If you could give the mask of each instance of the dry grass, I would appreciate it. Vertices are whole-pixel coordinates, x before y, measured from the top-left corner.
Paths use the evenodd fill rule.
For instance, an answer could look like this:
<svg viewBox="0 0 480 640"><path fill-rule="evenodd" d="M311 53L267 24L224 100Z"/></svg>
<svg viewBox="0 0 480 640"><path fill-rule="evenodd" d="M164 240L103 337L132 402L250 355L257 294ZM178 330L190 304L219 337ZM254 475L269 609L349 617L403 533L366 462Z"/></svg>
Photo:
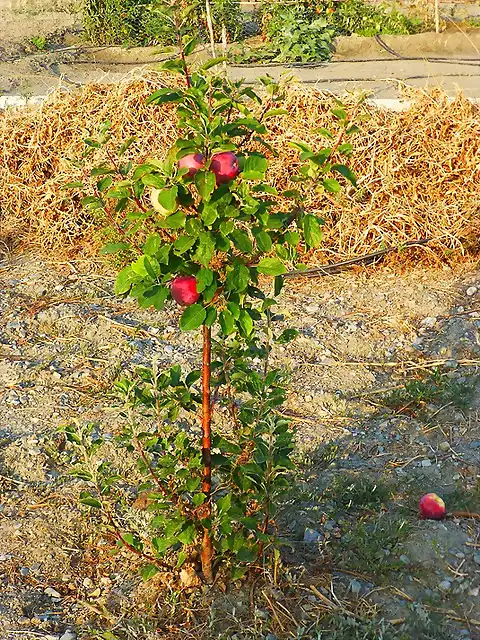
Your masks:
<svg viewBox="0 0 480 640"><path fill-rule="evenodd" d="M430 237L437 239L432 245L437 255L458 254L479 249L480 108L460 95L451 103L440 89L429 93L412 91L413 105L407 112L395 113L361 105L362 131L353 138L355 150L350 163L358 178L359 189L349 191L337 199L309 190L305 202L306 208L320 214L326 221L325 243L313 261L329 262L377 250L384 245L399 245L409 240ZM162 157L177 135L172 107L144 107L145 98L169 78L151 73L141 77L133 77L118 85L90 85L73 93L55 93L41 107L0 114L1 180L0 211L1 237L20 238L23 243L65 256L93 256L98 250L98 221L82 209L79 198L62 189L64 184L85 179L89 173L74 164L84 151L83 139L95 132L105 119L112 121L112 133L118 141L138 136L129 154L140 162L149 157ZM321 136L312 132L318 127L331 125L331 98L316 90L297 87L290 90L287 99L288 116L275 122L270 141L281 151L280 158L272 158L269 180L281 189L286 188L297 163L297 153L286 145L290 139L302 140L319 147L323 144Z"/></svg>

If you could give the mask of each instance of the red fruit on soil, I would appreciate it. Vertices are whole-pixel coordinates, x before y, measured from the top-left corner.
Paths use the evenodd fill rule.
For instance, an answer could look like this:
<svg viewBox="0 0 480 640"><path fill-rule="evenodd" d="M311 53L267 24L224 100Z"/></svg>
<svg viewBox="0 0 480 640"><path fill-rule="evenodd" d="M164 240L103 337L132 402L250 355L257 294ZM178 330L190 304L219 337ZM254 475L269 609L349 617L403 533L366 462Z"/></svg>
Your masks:
<svg viewBox="0 0 480 640"><path fill-rule="evenodd" d="M171 282L171 286L170 288L172 297L180 306L188 306L196 303L200 296L201 295L197 292L196 279L194 276L178 276Z"/></svg>
<svg viewBox="0 0 480 640"><path fill-rule="evenodd" d="M216 175L216 181L218 185L226 183L234 179L239 173L238 157L232 151L227 151L216 154L212 157L210 168L212 172Z"/></svg>
<svg viewBox="0 0 480 640"><path fill-rule="evenodd" d="M445 517L446 513L445 503L439 496L434 493L428 493L422 497L419 503L419 509L421 518L439 520Z"/></svg>
<svg viewBox="0 0 480 640"><path fill-rule="evenodd" d="M178 165L179 168L188 168L188 173L184 175L189 177L193 177L200 169L204 168L204 158L203 154L199 153L189 154L190 155L185 156L179 160Z"/></svg>

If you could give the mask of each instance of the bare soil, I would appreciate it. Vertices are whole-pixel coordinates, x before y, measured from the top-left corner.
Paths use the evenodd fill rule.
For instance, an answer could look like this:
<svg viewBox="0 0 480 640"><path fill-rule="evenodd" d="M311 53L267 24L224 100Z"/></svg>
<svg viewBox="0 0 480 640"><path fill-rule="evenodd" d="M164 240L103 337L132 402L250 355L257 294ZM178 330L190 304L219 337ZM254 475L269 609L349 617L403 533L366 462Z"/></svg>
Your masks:
<svg viewBox="0 0 480 640"><path fill-rule="evenodd" d="M280 534L288 544L282 553L285 575L296 576L295 617L299 627L324 628L316 620L348 610L359 619L398 620L389 633L406 628L404 636L385 635L380 637L480 638L480 532L476 519L451 518L442 522L419 521L415 511L419 496L433 490L444 496L448 509L480 509L478 486L480 455L480 398L477 374L480 363L480 276L475 264L451 270L446 267L401 273L388 266L315 279L290 281L277 309L280 323L298 328L301 336L290 346L277 348L274 361L291 372L290 395L283 412L292 418L298 446L299 472L279 518ZM154 582L142 585L128 556L109 558L112 542L89 522L75 501L82 483L66 479L58 458L56 428L71 421L96 422L109 432L121 421L108 393L114 379L158 358L161 365L198 363L200 337L195 333L179 334L177 309L171 306L163 312L139 311L132 302L119 300L112 295L112 279L78 263L50 264L33 255L20 255L2 262L0 276L0 639L37 638L100 638L93 629L109 629L119 638L177 637L167 622L172 616L183 630L178 637L249 639L294 637L291 623L279 621L271 590L282 606L291 606L287 592L270 584L256 590L254 612L250 607L251 585L206 597L186 627L185 617L194 596L174 589ZM347 502L349 483L368 483L368 496L376 485L391 484L394 493L375 507ZM393 403L391 394L413 380L430 380L435 369L432 397L411 393ZM430 637L422 626L409 627L412 614L429 620L437 609L447 626ZM329 612L310 588L311 584L333 603ZM387 532L405 522L407 535ZM342 486L340 495L330 488ZM312 530L316 541L307 542Z"/></svg>

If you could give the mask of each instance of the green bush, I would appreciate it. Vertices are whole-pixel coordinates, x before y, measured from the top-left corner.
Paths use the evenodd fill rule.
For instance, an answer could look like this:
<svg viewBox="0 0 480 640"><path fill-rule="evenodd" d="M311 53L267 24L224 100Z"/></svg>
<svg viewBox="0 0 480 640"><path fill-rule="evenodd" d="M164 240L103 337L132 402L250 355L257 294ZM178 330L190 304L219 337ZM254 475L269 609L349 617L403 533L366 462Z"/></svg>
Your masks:
<svg viewBox="0 0 480 640"><path fill-rule="evenodd" d="M171 45L176 43L176 31L170 19L169 4L167 0L85 0L84 17L84 29L89 40L96 44L138 46L159 45ZM211 0L212 20L217 41L221 41L222 25L225 24L229 41L242 37L243 29L239 4L231 0ZM204 3L195 1L186 3L185 9L190 13L182 29L184 34L198 34L205 39L207 35Z"/></svg>

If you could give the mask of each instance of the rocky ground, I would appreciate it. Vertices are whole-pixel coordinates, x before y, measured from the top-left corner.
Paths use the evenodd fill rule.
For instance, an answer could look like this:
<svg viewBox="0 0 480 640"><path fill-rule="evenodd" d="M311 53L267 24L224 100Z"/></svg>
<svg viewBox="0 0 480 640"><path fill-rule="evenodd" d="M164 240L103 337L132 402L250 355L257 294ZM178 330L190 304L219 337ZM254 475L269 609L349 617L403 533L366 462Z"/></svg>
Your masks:
<svg viewBox="0 0 480 640"><path fill-rule="evenodd" d="M275 352L275 362L291 371L290 396L283 411L292 417L298 445L299 472L279 521L282 536L288 544L282 553L286 581L296 580L295 612L287 616L291 597L270 585L258 590L254 607L251 592L227 591L211 611L177 637L249 639L302 638L480 638L480 531L475 518L451 517L441 522L417 520L417 499L428 490L444 495L449 511L480 511L479 467L480 440L478 367L480 363L480 276L472 263L455 271L445 268L415 270L401 275L388 267L307 280L290 280L278 309L284 323L300 329L300 338ZM153 314L112 296L112 278L90 272L80 263L49 264L34 256L20 255L2 262L0 277L0 639L147 638L171 637L158 621L177 611L180 602L164 601L153 628L149 596L126 564L108 564L108 545L76 505L77 484L65 480L55 444L55 428L72 421L115 425L120 418L108 394L113 380L141 364L197 363L199 352L199 335L179 333L175 307ZM225 606L233 624L225 624Z"/></svg>

